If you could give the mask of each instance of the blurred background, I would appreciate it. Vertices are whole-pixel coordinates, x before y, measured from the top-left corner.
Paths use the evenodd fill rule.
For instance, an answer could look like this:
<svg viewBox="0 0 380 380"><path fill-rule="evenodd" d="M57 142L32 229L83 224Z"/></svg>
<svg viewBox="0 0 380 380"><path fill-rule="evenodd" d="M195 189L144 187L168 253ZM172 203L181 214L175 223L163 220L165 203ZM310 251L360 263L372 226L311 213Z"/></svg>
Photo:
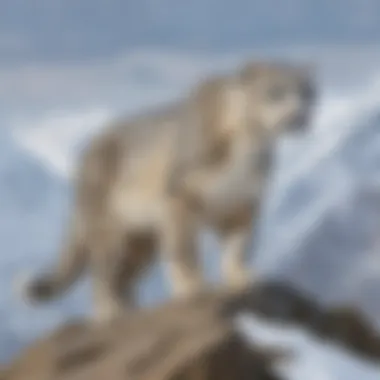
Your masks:
<svg viewBox="0 0 380 380"><path fill-rule="evenodd" d="M72 174L81 147L109 119L175 98L198 79L212 72L234 66L248 57L285 58L290 60L311 62L316 66L321 98L312 132L300 141L284 140L279 147L275 172L257 236L258 248L252 260L260 275L285 278L317 296L326 304L356 304L380 329L380 2L376 0L65 0L1 0L0 6L0 361L8 359L28 342L71 317L87 314L91 304L89 284L84 280L65 298L43 307L32 309L13 296L11 288L12 278L24 270L37 271L54 262L70 208ZM282 339L298 348L300 358L284 370L289 379L300 380L309 377L316 380L379 379L380 368L359 360L296 331L283 329L282 332L252 322L248 330L264 339ZM142 304L155 304L168 296L168 287L159 264L141 282L139 293ZM210 278L218 278L217 244L207 234L202 241L205 265Z"/></svg>

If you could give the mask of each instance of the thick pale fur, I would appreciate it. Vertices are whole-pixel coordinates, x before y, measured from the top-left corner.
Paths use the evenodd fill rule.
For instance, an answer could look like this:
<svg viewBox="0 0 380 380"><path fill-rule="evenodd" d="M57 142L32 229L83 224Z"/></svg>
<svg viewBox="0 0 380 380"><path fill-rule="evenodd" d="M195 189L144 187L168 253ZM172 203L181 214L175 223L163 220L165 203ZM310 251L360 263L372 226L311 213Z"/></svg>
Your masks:
<svg viewBox="0 0 380 380"><path fill-rule="evenodd" d="M82 157L76 181L76 197L67 238L57 266L49 272L29 282L23 294L31 301L46 301L63 293L79 276L85 268L91 271L94 289L95 319L104 321L114 317L128 305L133 305L133 287L139 275L153 259L155 252L159 251L166 264L174 295L187 296L198 292L204 285L197 255L197 231L204 225L212 227L220 237L222 245L222 269L226 284L233 289L240 288L251 283L246 261L252 229L257 218L270 173L274 144L279 136L286 132L303 131L308 122L314 101L314 85L308 69L283 64L251 62L232 72L208 79L194 87L185 98L175 103L127 120L122 120L104 131L92 141Z"/></svg>

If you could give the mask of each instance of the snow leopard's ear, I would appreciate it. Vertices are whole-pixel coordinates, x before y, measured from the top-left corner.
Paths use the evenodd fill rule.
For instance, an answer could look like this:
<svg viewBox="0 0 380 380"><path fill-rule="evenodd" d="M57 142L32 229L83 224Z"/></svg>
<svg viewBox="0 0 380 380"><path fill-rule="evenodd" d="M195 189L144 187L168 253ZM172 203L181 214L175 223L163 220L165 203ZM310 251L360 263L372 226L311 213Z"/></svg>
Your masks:
<svg viewBox="0 0 380 380"><path fill-rule="evenodd" d="M270 61L250 60L242 65L238 71L240 79L242 83L248 83L253 81L257 78L265 76L271 76L271 73L280 72L287 73L291 75L295 75L301 78L307 79L314 78L317 72L317 65L311 62L297 63L287 63L283 61Z"/></svg>
<svg viewBox="0 0 380 380"><path fill-rule="evenodd" d="M274 64L273 62L268 62L256 60L251 60L246 62L239 67L238 72L238 76L242 84L247 84L253 82L257 78L262 76L262 75L270 72L270 70L273 70Z"/></svg>

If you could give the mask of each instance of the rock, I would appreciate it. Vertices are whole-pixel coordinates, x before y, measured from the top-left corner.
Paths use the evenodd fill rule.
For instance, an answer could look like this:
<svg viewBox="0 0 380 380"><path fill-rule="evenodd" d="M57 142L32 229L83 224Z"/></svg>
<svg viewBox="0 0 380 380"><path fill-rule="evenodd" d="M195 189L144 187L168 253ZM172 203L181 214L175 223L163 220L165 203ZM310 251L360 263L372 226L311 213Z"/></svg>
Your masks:
<svg viewBox="0 0 380 380"><path fill-rule="evenodd" d="M149 380L184 379L195 380L212 379L219 380L236 378L241 379L250 379L255 372L261 380L279 380L272 369L270 364L277 354L248 347L246 343L233 328L232 319L223 317L220 312L223 301L221 297L208 295L187 302L173 301L159 308L137 311L107 325L101 326L91 325L83 321L73 322L64 326L49 336L37 342L27 349L4 370L0 380L41 380L66 379L79 380L106 379L119 380L123 379Z"/></svg>
<svg viewBox="0 0 380 380"><path fill-rule="evenodd" d="M249 345L234 327L234 317L241 311L249 311L268 318L290 323L296 323L325 338L341 344L354 352L378 360L380 355L379 337L367 321L357 312L348 308L324 311L317 303L286 284L270 283L257 285L248 291L237 294L228 294L220 292L208 292L188 300L173 300L157 308L137 310L106 325L97 325L84 321L74 321L63 326L56 331L31 345L1 371L0 380L199 380L227 380L231 379L282 380L275 370L276 361L287 357L285 352Z"/></svg>

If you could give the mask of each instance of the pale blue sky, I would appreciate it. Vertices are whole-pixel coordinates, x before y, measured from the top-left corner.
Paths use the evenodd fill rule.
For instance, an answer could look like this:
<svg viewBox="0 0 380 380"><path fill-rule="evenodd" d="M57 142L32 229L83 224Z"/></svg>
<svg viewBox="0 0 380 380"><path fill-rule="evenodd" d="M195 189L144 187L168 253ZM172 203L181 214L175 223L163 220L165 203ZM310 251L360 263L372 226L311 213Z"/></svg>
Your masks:
<svg viewBox="0 0 380 380"><path fill-rule="evenodd" d="M376 0L1 0L0 5L0 57L2 62L9 61L13 62L27 59L50 60L84 59L120 53L138 47L155 47L216 50L250 48L259 46L305 43L319 44L334 43L364 43L380 41L380 2Z"/></svg>

